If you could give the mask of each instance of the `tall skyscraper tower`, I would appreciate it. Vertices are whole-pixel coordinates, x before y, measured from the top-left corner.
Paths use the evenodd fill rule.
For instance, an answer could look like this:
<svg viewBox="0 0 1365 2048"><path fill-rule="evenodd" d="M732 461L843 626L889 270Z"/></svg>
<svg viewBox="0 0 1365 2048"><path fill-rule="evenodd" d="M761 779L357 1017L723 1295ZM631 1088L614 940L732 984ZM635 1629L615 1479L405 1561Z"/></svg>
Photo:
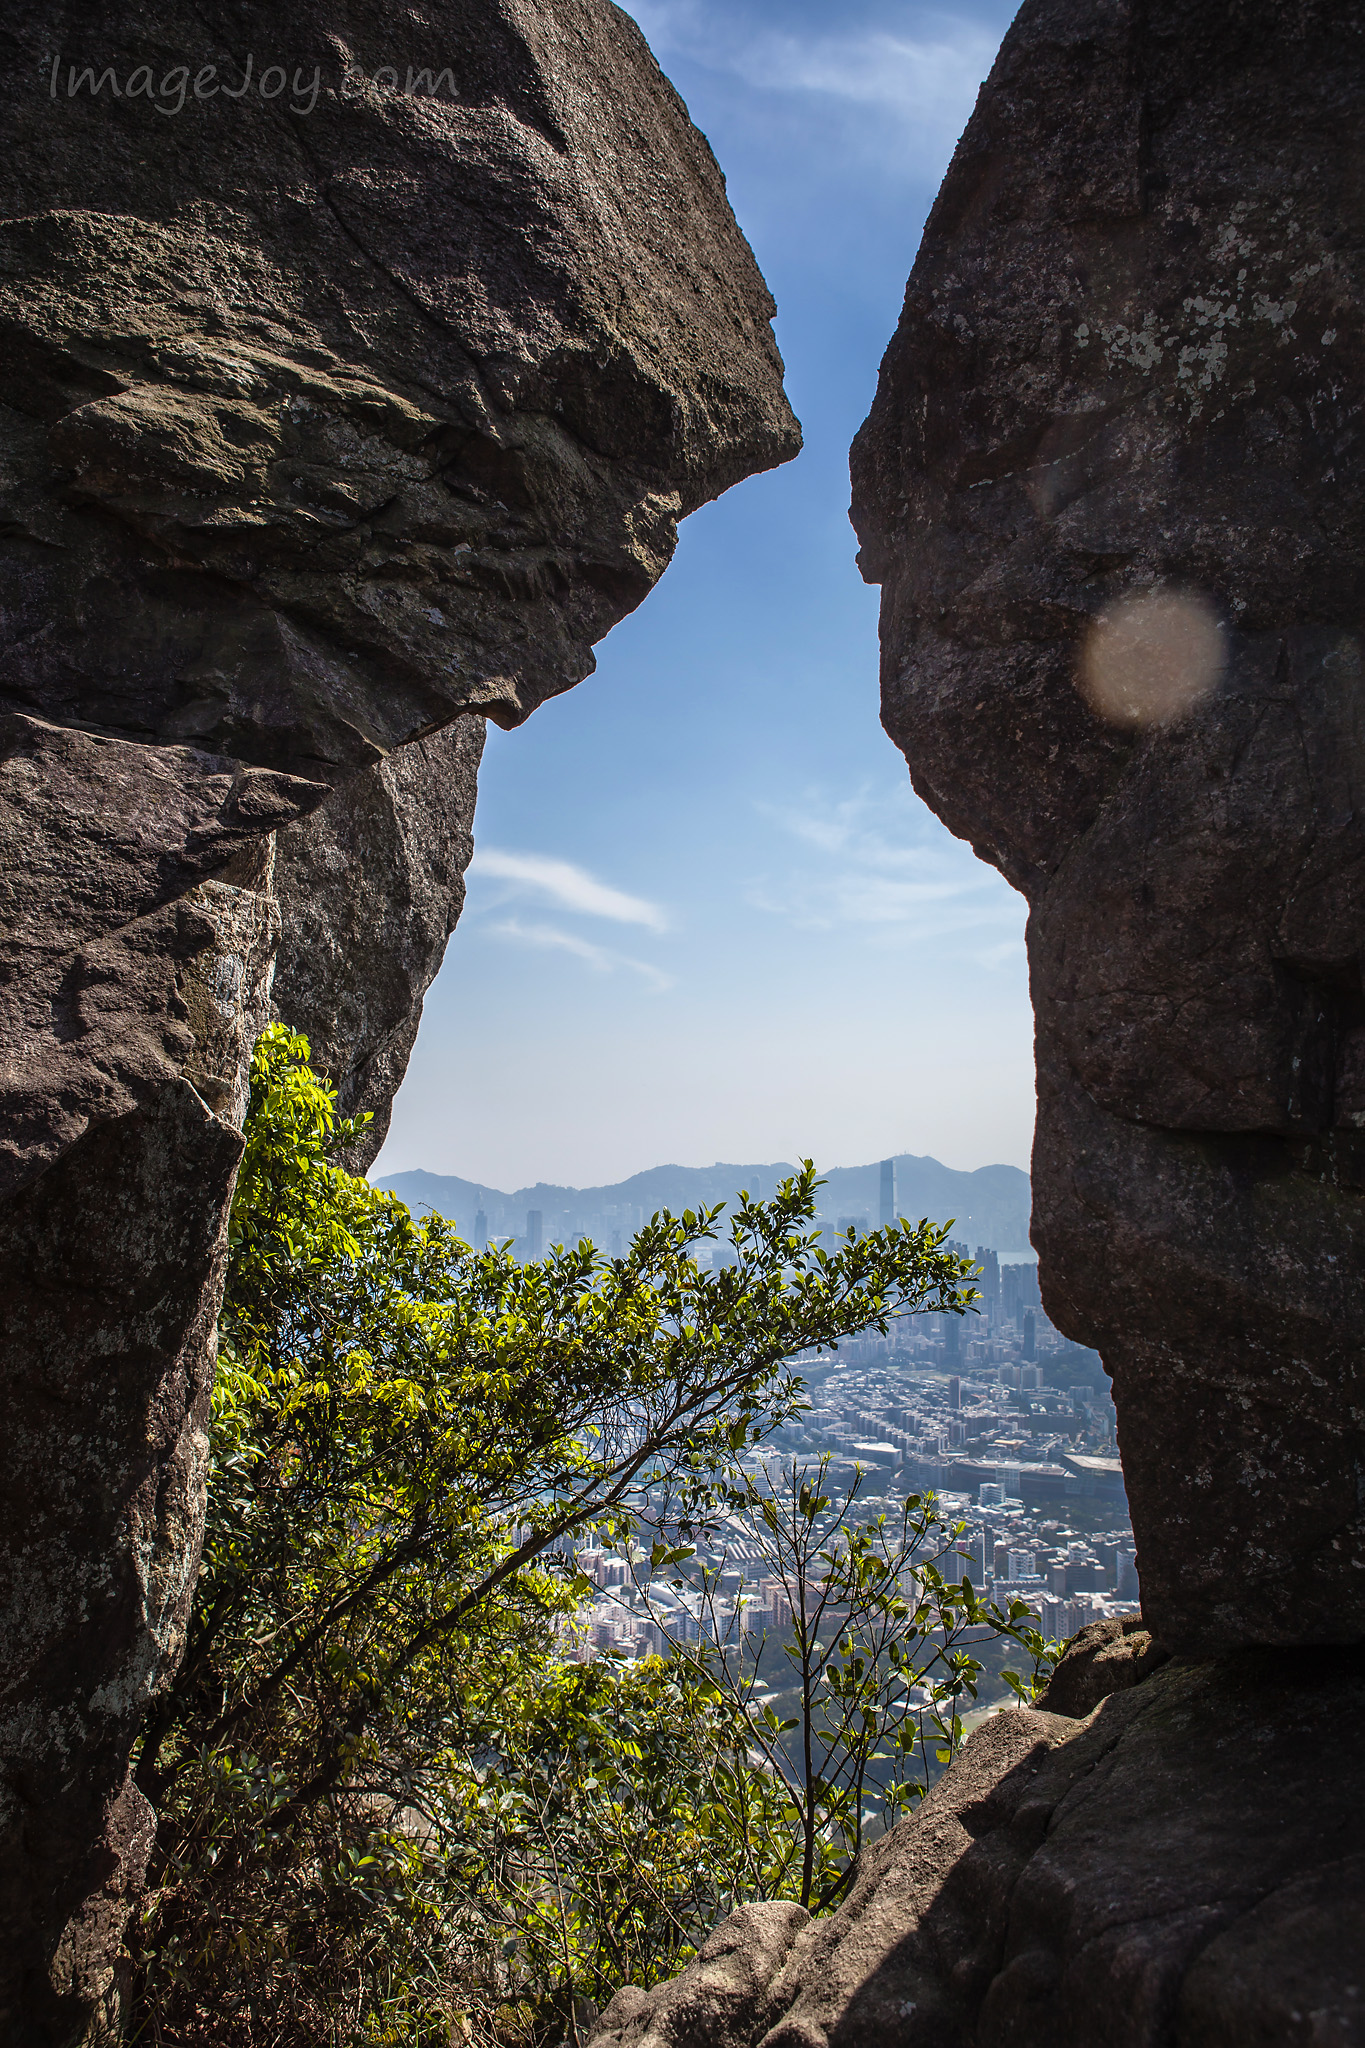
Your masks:
<svg viewBox="0 0 1365 2048"><path fill-rule="evenodd" d="M880 1172L880 1210L879 1219L881 1227L885 1227L896 1220L896 1170L894 1158L881 1161Z"/></svg>
<svg viewBox="0 0 1365 2048"><path fill-rule="evenodd" d="M482 1203L482 1193L481 1189L476 1192L476 1212L474 1220L474 1249L483 1251L487 1246L487 1216Z"/></svg>
<svg viewBox="0 0 1365 2048"><path fill-rule="evenodd" d="M981 1270L981 1276L977 1284L982 1297L980 1306L983 1315L992 1323L1001 1318L1001 1289L999 1260L995 1249L979 1246L976 1250L976 1261Z"/></svg>
<svg viewBox="0 0 1365 2048"><path fill-rule="evenodd" d="M543 1237L543 1212L537 1209L528 1211L526 1228L527 1242L526 1258L537 1261L542 1255Z"/></svg>

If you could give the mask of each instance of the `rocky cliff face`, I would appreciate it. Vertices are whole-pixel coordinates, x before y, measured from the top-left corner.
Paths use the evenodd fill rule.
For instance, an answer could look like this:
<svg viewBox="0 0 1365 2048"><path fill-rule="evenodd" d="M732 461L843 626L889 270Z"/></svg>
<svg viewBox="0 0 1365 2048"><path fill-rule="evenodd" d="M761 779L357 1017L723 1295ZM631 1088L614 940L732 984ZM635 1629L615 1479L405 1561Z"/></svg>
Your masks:
<svg viewBox="0 0 1365 2048"><path fill-rule="evenodd" d="M1116 0L1030 0L1011 30L931 216L871 415L854 448L854 510L865 576L882 584L883 719L930 806L1027 895L1039 1083L1033 1226L1045 1306L1065 1332L1099 1349L1113 1378L1146 1616L1168 1644L1197 1653L1250 1642L1358 1641L1365 1627L1364 1415L1358 1327L1365 1310L1365 994L1360 973L1365 922L1365 507L1361 399L1365 14L1340 0L1224 0L1197 8Z"/></svg>
<svg viewBox="0 0 1365 2048"><path fill-rule="evenodd" d="M272 992L274 1014L307 1033L317 1068L332 1076L345 1113L368 1112L373 1119L350 1164L366 1171L384 1142L392 1104L416 1037L422 1004L464 903L464 871L472 855L477 773L485 736L484 719L467 716L350 779L324 806L277 835L274 886L284 917Z"/></svg>
<svg viewBox="0 0 1365 2048"><path fill-rule="evenodd" d="M1315 2042L1348 2048L1365 2037L1365 1931L1360 1834L1365 1808L1358 1730L1365 1711L1365 1667L1359 1653L1328 1653L1286 1700L1278 1655L1250 1650L1213 1662L1171 1662L1134 1685L1145 1651L1104 1674L1121 1682L1077 1719L1055 1710L1006 1710L983 1725L921 1807L869 1850L849 1897L834 1915L812 1923L791 1903L751 1905L723 1924L681 1978L649 1995L628 1988L605 2011L592 2048L949 2048L1287 2048ZM1079 1640L1074 1655L1095 1682L1094 1644ZM1065 1662L1057 1676L1074 1694L1079 1689Z"/></svg>
<svg viewBox="0 0 1365 2048"><path fill-rule="evenodd" d="M593 642L646 594L670 558L679 517L736 480L796 452L764 286L728 208L718 168L630 22L603 0L472 0L457 10L321 0L301 12L160 0L108 13L88 0L18 0L1 31L0 318L7 372L0 422L0 836L5 917L0 985L0 1310L5 1338L0 1737L0 2031L16 2043L76 2040L117 1997L109 1962L146 1847L146 1817L123 1785L128 1747L145 1703L177 1658L197 1557L212 1336L250 1045L274 1000L335 1068L347 1105L385 1113L460 899L483 718L511 725L591 670Z"/></svg>

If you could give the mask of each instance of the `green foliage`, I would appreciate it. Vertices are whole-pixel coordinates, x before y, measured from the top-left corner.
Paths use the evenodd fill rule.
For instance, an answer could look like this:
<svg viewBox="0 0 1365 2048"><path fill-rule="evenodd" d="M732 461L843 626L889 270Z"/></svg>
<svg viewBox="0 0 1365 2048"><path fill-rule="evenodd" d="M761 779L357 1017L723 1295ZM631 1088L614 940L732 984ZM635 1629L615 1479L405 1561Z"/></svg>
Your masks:
<svg viewBox="0 0 1365 2048"><path fill-rule="evenodd" d="M572 1563L573 1538L591 1527L623 1539L643 1515L696 1527L733 1508L734 1458L801 1400L789 1360L912 1309L965 1310L970 1272L935 1226L901 1224L824 1251L813 1228L815 1177L809 1163L765 1205L742 1197L727 1222L732 1264L704 1272L693 1248L721 1230L721 1209L656 1215L617 1260L584 1241L522 1266L504 1248L474 1253L442 1218L419 1219L336 1164L355 1132L309 1067L306 1041L276 1025L258 1043L220 1336L207 1533L185 1660L145 1729L136 1770L160 1823L137 1961L142 2037L169 2043L445 2042L468 2026L530 2037L572 2022L574 1997L667 1971L755 1876L746 1830L780 1827L789 1789L750 1759L747 1732L711 1676L686 1665L624 1673L566 1663L566 1630L587 1589Z"/></svg>
<svg viewBox="0 0 1365 2048"><path fill-rule="evenodd" d="M748 1759L734 1749L729 1717L702 1698L687 1672L656 1658L620 1666L611 1661L566 1664L538 1676L517 1697L506 1696L485 1750L452 1768L447 1814L467 1902L477 1902L478 1924L466 1907L463 1982L466 2006L483 2001L486 2019L511 2000L542 2009L560 2031L578 1999L602 2005L622 1983L650 1984L676 1970L738 1898L731 1875L737 1859L729 1809L714 1796L717 1765L744 1774Z"/></svg>
<svg viewBox="0 0 1365 2048"><path fill-rule="evenodd" d="M914 1806L962 1743L962 1706L975 1702L983 1665L971 1648L987 1637L1016 1643L1031 1667L1028 1678L1005 1674L1021 1703L1031 1699L1059 1648L1044 1642L1025 1603L1015 1600L1007 1610L981 1600L969 1579L945 1575L964 1524L947 1522L932 1497L909 1496L890 1514L858 1515L859 1478L841 1502L830 1495L827 1457L810 1466L792 1460L774 1481L740 1473L727 1489L728 1522L791 1611L791 1625L775 1646L717 1605L723 1565L695 1575L701 1630L694 1646L677 1632L676 1611L653 1605L659 1623L673 1639L675 1667L728 1725L728 1741L717 1754L713 1796L728 1814L746 1868L736 1885L745 1897L793 1897L816 1913L834 1908L848 1889L869 1827L878 1833ZM735 1757L761 1761L760 1771L732 1769Z"/></svg>

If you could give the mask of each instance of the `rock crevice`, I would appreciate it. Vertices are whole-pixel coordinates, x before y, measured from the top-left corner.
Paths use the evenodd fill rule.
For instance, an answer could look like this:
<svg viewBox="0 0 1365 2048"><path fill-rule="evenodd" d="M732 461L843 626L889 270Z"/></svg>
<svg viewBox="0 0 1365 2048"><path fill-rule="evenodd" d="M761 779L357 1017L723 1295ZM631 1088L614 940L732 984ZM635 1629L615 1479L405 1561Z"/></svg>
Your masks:
<svg viewBox="0 0 1365 2048"><path fill-rule="evenodd" d="M1365 13L1350 0L1024 0L963 136L926 229L871 414L853 449L853 511L865 577L882 585L882 717L925 801L1026 895L1038 1080L1032 1223L1045 1308L1064 1333L1099 1349L1113 1385L1146 1623L1155 1634L1075 1644L1042 1704L1075 1714L1002 1712L978 1732L920 1810L870 1851L840 1912L799 1934L780 1970L714 2033L722 2048L1240 2048L1365 2041L1365 1785L1359 1763L1365 1716L1365 1395L1358 1333L1365 1310L1365 685L1365 492L1363 478ZM629 2005L606 2014L600 2048L643 2040L650 2014Z"/></svg>

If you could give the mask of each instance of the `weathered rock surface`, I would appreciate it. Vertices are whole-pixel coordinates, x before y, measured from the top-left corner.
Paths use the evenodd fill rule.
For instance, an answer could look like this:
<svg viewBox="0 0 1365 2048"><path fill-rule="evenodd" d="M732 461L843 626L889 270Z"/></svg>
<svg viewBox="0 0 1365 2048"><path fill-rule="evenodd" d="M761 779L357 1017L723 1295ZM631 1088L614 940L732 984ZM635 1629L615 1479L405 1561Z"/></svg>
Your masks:
<svg viewBox="0 0 1365 2048"><path fill-rule="evenodd" d="M118 9L17 0L0 31L0 332L7 364L0 420L0 1243L4 1291L5 1602L0 1615L0 2033L17 2043L76 2040L116 1998L109 1957L145 1851L145 1820L123 1789L127 1749L148 1699L178 1656L201 1530L204 1405L250 1043L270 1009L272 960L286 919L276 1005L309 1031L350 1106L385 1114L459 901L483 718L512 725L591 670L593 642L646 594L671 556L678 518L741 477L796 452L764 287L728 207L718 167L630 21L602 0L475 0L456 11L319 0L301 12L167 0Z"/></svg>
<svg viewBox="0 0 1365 2048"><path fill-rule="evenodd" d="M1250 1642L1357 1642L1365 1632L1365 1389L1357 1331L1365 1312L1365 684L1365 421L1361 401L1365 12L1344 0L1223 0L1193 9L1168 0L1027 0L1009 34L934 208L852 470L864 575L882 584L883 716L927 802L1027 895L1039 1084L1032 1220L1045 1306L1066 1333L1099 1349L1113 1378L1146 1618L1163 1643L1191 1654ZM1209 692L1176 717L1130 694L1107 721L1077 691L1078 664L1095 660L1097 619L1152 618L1154 592L1185 607L1172 658L1178 683L1212 650ZM1146 592L1145 612L1113 609Z"/></svg>
<svg viewBox="0 0 1365 2048"><path fill-rule="evenodd" d="M849 1898L832 1917L802 1927L763 1984L743 1972L743 1993L716 2010L707 2048L1067 2048L1289 2048L1289 2043L1351 2048L1365 2039L1365 1770L1357 1734L1365 1711L1365 1657L1356 1650L1324 1650L1291 1678L1277 1654L1249 1650L1205 1664L1174 1662L1105 1699L1086 1719L1014 1709L985 1722L920 1808L868 1852ZM702 1960L660 1992L620 1994L593 2037L594 2048L678 2048L695 2037L672 2016L690 2012L710 1964ZM718 1953L746 1938L730 1921L707 1944Z"/></svg>
<svg viewBox="0 0 1365 2048"><path fill-rule="evenodd" d="M471 857L478 767L485 736L484 720L468 716L357 774L321 808L277 835L274 885L284 918L273 987L274 1014L308 1034L316 1068L335 1081L344 1113L368 1112L374 1118L350 1162L357 1172L369 1168L387 1133L391 1108L416 1037L423 1001L463 907L465 870Z"/></svg>
<svg viewBox="0 0 1365 2048"><path fill-rule="evenodd" d="M613 2048L711 2048L714 2043L751 2039L756 2008L790 1956L797 1937L810 1923L810 1915L793 1901L756 1902L738 1908L704 1943L692 1965L677 1978L647 1993L634 1986L624 1987L607 2006L593 2035L594 2041Z"/></svg>
<svg viewBox="0 0 1365 2048"><path fill-rule="evenodd" d="M1037 1703L1040 1710L1079 1719L1088 1716L1102 1700L1140 1683L1171 1657L1136 1617L1092 1622L1072 1638Z"/></svg>

